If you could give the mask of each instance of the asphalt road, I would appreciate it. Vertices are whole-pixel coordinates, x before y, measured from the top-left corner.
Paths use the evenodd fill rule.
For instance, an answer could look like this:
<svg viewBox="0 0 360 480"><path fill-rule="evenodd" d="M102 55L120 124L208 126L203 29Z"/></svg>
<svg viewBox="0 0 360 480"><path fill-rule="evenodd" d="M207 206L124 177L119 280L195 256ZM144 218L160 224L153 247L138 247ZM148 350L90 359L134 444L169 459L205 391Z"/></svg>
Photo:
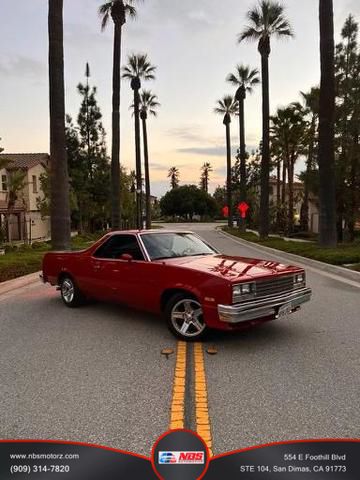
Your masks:
<svg viewBox="0 0 360 480"><path fill-rule="evenodd" d="M113 305L93 304L74 310L65 308L55 290L40 284L22 289L0 298L0 438L58 439L96 443L148 455L156 438L168 428L174 376L175 354L167 360L160 351L167 346L175 350L177 343L159 318ZM214 356L204 355L213 450L215 454L257 444L294 439L359 437L360 425L359 405L360 389L360 288L309 268L307 274L308 282L314 293L312 302L304 306L301 312L244 333L228 334L213 331L203 346L215 345L219 353ZM176 227L197 231L202 237L225 253L256 257L265 257L223 236L210 225L180 225ZM194 428L191 415L187 413L188 427ZM268 259L277 258L266 253Z"/></svg>

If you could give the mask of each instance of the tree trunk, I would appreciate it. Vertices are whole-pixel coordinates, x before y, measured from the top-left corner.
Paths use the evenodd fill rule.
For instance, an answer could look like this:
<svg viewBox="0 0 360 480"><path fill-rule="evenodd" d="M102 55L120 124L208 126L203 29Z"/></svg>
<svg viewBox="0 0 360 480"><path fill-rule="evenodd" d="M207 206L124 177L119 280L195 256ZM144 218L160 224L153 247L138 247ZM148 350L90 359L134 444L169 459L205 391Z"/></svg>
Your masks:
<svg viewBox="0 0 360 480"><path fill-rule="evenodd" d="M140 132L140 111L139 107L140 103L140 98L139 91L141 87L140 80L141 79L135 78L132 83L132 87L134 91L134 111L135 133L135 145L136 167L136 176L137 198L137 228L142 230L142 217L143 213L142 206L142 184L141 161Z"/></svg>
<svg viewBox="0 0 360 480"><path fill-rule="evenodd" d="M282 174L282 185L281 202L283 207L285 207L286 201L286 189L287 171L287 162L285 158L283 159Z"/></svg>
<svg viewBox="0 0 360 480"><path fill-rule="evenodd" d="M304 232L308 232L309 228L309 196L310 192L309 187L310 176L312 171L313 166L314 148L316 128L316 120L314 114L311 123L310 141L308 157L307 162L306 175L304 183L304 199L301 211L301 230Z"/></svg>
<svg viewBox="0 0 360 480"><path fill-rule="evenodd" d="M355 229L356 221L358 217L358 181L357 181L359 173L358 174L359 164L359 137L358 128L359 127L355 126L355 131L353 137L353 148L351 161L350 176L351 193L350 194L350 218L348 223L349 237L350 242L355 242Z"/></svg>
<svg viewBox="0 0 360 480"><path fill-rule="evenodd" d="M335 79L334 56L334 35L333 12L333 0L320 0L319 16L320 18L320 45L321 67L320 103L319 118L319 149L320 205L320 218L319 216L320 230L319 241L321 246L328 247L336 247L337 243L336 220L335 168L334 139L335 105Z"/></svg>
<svg viewBox="0 0 360 480"><path fill-rule="evenodd" d="M246 169L246 154L245 131L245 125L244 102L244 98L241 98L239 102L239 116L240 138L240 193L242 202L246 202L247 198L247 194ZM241 218L240 222L240 228L242 232L246 232L246 218Z"/></svg>
<svg viewBox="0 0 360 480"><path fill-rule="evenodd" d="M294 192L293 188L294 178L294 161L291 157L288 162L288 187L289 191L288 208L287 234L290 235L293 233L294 225Z"/></svg>
<svg viewBox="0 0 360 480"><path fill-rule="evenodd" d="M70 248L71 231L69 197L69 183L66 148L65 129L65 106L64 73L63 28L63 0L49 0L49 14L48 19L49 41L49 93L50 115L50 169L51 203L50 209L51 215L51 228L52 248L58 250L66 250Z"/></svg>
<svg viewBox="0 0 360 480"><path fill-rule="evenodd" d="M226 137L227 159L227 200L229 212L228 219L228 225L231 229L233 226L233 217L232 210L233 212L232 203L232 189L231 166L231 142L230 127L230 123L226 123Z"/></svg>
<svg viewBox="0 0 360 480"><path fill-rule="evenodd" d="M279 157L277 164L277 177L276 196L277 202L276 200L277 210L277 221L276 219L277 226L277 230L279 231L280 230L281 222L281 161Z"/></svg>
<svg viewBox="0 0 360 480"><path fill-rule="evenodd" d="M260 237L263 239L267 238L269 233L269 190L270 168L270 110L269 87L269 56L266 52L261 55L262 73L262 109L263 121L262 144L261 178L260 212L260 220L259 229Z"/></svg>
<svg viewBox="0 0 360 480"><path fill-rule="evenodd" d="M148 148L148 144L147 127L146 118L144 117L142 118L143 134L144 156L145 181L146 203L146 228L151 230L151 202L150 195L151 197L150 184L149 161Z"/></svg>
<svg viewBox="0 0 360 480"><path fill-rule="evenodd" d="M348 38L346 50L345 75L344 84L345 82L345 91L342 108L343 108L343 114L341 124L341 152L339 160L339 164L338 173L336 194L337 208L337 236L338 242L343 242L344 238L343 224L346 212L345 198L346 182L345 184L346 174L346 165L348 145L348 114L349 110L348 103L349 99L348 90L348 81L350 73L349 48L350 48L350 38Z"/></svg>
<svg viewBox="0 0 360 480"><path fill-rule="evenodd" d="M113 70L112 123L112 144L111 167L111 197L112 219L112 230L118 230L121 228L121 196L120 173L120 100L121 78L121 53L122 27L119 23L114 23L114 35L113 58Z"/></svg>

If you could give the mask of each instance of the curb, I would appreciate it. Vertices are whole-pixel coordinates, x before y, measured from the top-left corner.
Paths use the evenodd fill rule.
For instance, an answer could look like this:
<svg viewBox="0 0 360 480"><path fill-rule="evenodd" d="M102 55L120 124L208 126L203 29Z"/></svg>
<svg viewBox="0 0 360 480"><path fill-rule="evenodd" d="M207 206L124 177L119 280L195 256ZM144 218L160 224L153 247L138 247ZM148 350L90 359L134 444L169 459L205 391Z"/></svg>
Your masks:
<svg viewBox="0 0 360 480"><path fill-rule="evenodd" d="M24 276L20 277L7 281L0 283L0 296L7 293L11 292L17 289L25 287L35 283L40 282L39 276L41 272L40 271Z"/></svg>
<svg viewBox="0 0 360 480"><path fill-rule="evenodd" d="M260 252L269 253L285 259L311 267L324 272L340 276L349 280L360 283L360 272L352 271L342 267L329 264L290 253L264 246L255 244L232 235L225 232L220 229L215 229L224 236L233 240L241 245L252 248Z"/></svg>

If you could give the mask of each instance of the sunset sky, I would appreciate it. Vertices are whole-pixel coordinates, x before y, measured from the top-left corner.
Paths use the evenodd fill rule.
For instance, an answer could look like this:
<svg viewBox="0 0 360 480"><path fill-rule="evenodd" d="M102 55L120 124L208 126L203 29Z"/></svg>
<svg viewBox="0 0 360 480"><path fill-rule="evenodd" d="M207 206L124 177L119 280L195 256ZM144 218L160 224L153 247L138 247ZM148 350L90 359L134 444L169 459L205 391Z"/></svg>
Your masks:
<svg viewBox="0 0 360 480"><path fill-rule="evenodd" d="M157 119L151 119L149 125L152 185L152 193L161 196L168 187L167 171L170 166L178 166L182 183L198 183L201 165L210 161L214 169L211 179L211 191L225 180L225 133L221 118L212 113L216 100L226 93L233 93L232 87L225 82L225 78L240 61L260 69L260 58L255 44L237 44L236 38L246 22L245 13L255 2L251 0L176 0L147 0L138 4L138 19L127 23L123 30L124 61L129 53L146 52L157 67L157 80L144 85L156 93L162 106ZM49 151L48 123L47 34L47 0L1 0L0 59L0 129L1 145L7 153ZM89 61L92 75L91 82L98 87L98 99L103 115L109 152L111 139L112 25L102 34L97 13L101 0L64 0L66 111L76 118L80 102L75 86L84 79L85 63ZM286 13L297 36L291 40L273 42L270 63L272 113L278 107L299 99L299 90L306 91L319 82L319 65L318 0L285 0ZM132 98L128 82L122 82L122 135L121 162L128 168L134 168L134 144L131 115L128 108ZM261 94L259 86L246 103L247 145L250 150L259 144L261 133ZM345 19L350 12L359 20L360 4L359 0L335 0L335 24L337 41ZM236 118L231 129L235 148L238 142Z"/></svg>

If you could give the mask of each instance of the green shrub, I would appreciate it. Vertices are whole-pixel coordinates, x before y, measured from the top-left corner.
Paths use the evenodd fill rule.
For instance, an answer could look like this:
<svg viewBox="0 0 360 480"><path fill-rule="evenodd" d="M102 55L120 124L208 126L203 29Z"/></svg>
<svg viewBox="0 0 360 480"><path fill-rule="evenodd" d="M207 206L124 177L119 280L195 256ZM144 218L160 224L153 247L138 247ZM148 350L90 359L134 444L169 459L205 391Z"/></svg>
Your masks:
<svg viewBox="0 0 360 480"><path fill-rule="evenodd" d="M350 244L341 244L336 248L324 248L312 242L310 243L291 241L286 241L279 238L271 238L271 237L264 241L260 241L260 238L254 234L249 232L241 233L237 228L230 229L226 227L224 230L233 235L248 241L266 246L272 248L316 260L335 265L339 265L360 263L360 248L358 243Z"/></svg>

